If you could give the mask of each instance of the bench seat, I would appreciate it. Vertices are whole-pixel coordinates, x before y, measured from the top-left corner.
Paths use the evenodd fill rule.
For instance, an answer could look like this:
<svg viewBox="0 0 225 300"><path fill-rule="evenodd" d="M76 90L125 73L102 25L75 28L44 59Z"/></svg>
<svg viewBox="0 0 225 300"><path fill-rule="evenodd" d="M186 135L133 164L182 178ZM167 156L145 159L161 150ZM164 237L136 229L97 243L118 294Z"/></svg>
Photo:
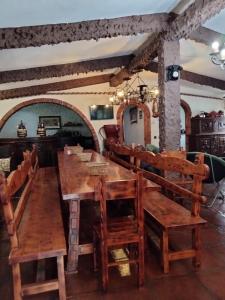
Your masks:
<svg viewBox="0 0 225 300"><path fill-rule="evenodd" d="M199 216L193 216L190 211L185 208L167 197L160 192L154 191L156 192L149 192L143 193L143 205L144 209L153 219L165 229L178 228L193 225L197 225L204 224L207 222Z"/></svg>
<svg viewBox="0 0 225 300"><path fill-rule="evenodd" d="M59 196L56 169L52 167L48 167L46 168L41 168L37 170L27 203L18 231L18 236L19 248L12 250L9 257L10 263L23 262L44 258L53 257L60 255L66 255L66 245L60 208L60 198Z"/></svg>

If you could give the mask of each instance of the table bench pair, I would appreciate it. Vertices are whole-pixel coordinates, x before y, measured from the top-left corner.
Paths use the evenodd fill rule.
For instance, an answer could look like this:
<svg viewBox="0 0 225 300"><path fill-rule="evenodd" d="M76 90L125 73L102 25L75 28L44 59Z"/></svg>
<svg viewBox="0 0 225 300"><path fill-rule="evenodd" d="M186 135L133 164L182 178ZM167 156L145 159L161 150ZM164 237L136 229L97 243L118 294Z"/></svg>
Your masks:
<svg viewBox="0 0 225 300"><path fill-rule="evenodd" d="M12 266L14 295L14 300L20 300L24 296L55 290L59 290L59 299L62 300L66 299L64 268L64 255L66 255L66 246L60 208L60 199L58 189L57 175L55 168L38 168L38 164L36 151L34 148L32 153L26 152L24 155L24 160L15 171L11 172L7 179L1 173L0 180L0 199L3 206L3 210L11 245L11 249L9 257L9 262ZM21 284L21 263L36 261L42 261L47 258L56 258L57 262L57 279L45 281L43 276L37 276L37 282L30 284ZM13 210L12 205L13 197L19 193L20 197L15 210Z"/></svg>

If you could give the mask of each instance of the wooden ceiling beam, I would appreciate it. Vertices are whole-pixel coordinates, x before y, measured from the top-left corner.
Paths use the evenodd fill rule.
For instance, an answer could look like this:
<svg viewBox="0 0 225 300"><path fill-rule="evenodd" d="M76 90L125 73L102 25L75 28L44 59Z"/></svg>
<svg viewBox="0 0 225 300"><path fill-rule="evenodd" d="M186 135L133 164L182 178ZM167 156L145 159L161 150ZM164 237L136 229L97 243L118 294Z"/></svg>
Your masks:
<svg viewBox="0 0 225 300"><path fill-rule="evenodd" d="M168 28L166 33L164 37L165 40L175 40L183 38L188 38L191 33L199 28L203 24L208 20L225 8L225 0L195 0L182 14L178 15Z"/></svg>
<svg viewBox="0 0 225 300"><path fill-rule="evenodd" d="M190 40L194 40L196 42L204 44L208 46L212 46L211 45L215 40L224 44L225 38L224 34L222 34L213 30L207 28L202 26L201 25L198 29L190 34L189 37Z"/></svg>
<svg viewBox="0 0 225 300"><path fill-rule="evenodd" d="M30 80L35 80L47 78L59 77L63 76L76 74L85 73L96 71L102 71L106 69L110 69L125 66L129 63L133 55L126 55L122 56L114 57L84 61L66 64L54 65L39 67L24 69L5 71L0 72L0 84L5 83L21 81Z"/></svg>
<svg viewBox="0 0 225 300"><path fill-rule="evenodd" d="M20 48L33 47L45 45L52 45L64 42L64 43L69 42L83 40L90 40L92 39L97 40L101 38L109 38L119 36L135 35L139 33L150 33L164 31L167 25L168 14L164 13L158 13L154 14L150 14L135 16L129 16L110 19L103 19L86 21L74 23L60 24L52 24L35 26L31 26L11 28L0 28L0 49Z"/></svg>
<svg viewBox="0 0 225 300"><path fill-rule="evenodd" d="M143 51L138 52L134 58L131 61L128 67L123 69L117 74L113 76L110 82L110 85L115 87L123 82L123 74L126 74L126 77L132 75L139 67L143 68L153 59L157 56L157 51L159 47L160 39L169 40L175 40L183 38L188 38L192 32L196 30L201 24L205 22L210 18L221 11L225 6L225 0L197 0L192 4L181 14L176 16L172 14L167 27L166 31L153 35L145 43L145 47L139 48Z"/></svg>
<svg viewBox="0 0 225 300"><path fill-rule="evenodd" d="M76 79L65 81L50 83L46 84L29 86L25 87L5 90L1 90L0 93L0 100L7 99L22 97L30 96L39 95L45 94L50 91L57 91L71 89L76 88L93 85L109 82L110 78L111 78L112 74L105 74L101 75Z"/></svg>
<svg viewBox="0 0 225 300"><path fill-rule="evenodd" d="M225 81L211 77L210 77L200 74L192 72L186 70L182 70L181 73L181 79L187 81L197 84L210 87L219 89L223 91L225 90ZM158 73L158 63L156 62L152 62L144 69L154 73Z"/></svg>

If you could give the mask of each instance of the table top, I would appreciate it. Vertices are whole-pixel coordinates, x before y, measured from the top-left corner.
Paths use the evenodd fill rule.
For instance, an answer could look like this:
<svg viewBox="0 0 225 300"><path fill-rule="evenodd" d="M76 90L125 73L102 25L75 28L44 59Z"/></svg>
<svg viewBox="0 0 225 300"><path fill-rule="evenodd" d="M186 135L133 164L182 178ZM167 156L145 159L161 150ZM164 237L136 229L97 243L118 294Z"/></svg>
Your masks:
<svg viewBox="0 0 225 300"><path fill-rule="evenodd" d="M97 184L98 180L98 176L90 175L88 168L86 165L86 163L79 160L78 156L74 155L67 155L62 151L58 151L58 163L60 180L62 196L63 200L75 200L94 199L94 189ZM129 181L135 178L135 173L121 166L96 152L93 151L91 162L108 162L105 178L107 182L125 181ZM145 180L145 185L148 189L155 190L160 190L160 187L156 184L150 181Z"/></svg>

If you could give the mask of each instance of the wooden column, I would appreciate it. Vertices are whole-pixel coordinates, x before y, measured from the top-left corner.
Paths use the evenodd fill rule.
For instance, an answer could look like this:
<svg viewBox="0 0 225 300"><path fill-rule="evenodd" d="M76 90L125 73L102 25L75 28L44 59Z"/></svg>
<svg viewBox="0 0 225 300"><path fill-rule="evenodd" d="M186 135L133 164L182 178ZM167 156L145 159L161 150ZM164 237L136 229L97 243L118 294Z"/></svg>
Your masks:
<svg viewBox="0 0 225 300"><path fill-rule="evenodd" d="M180 79L173 81L167 81L167 70L168 66L173 65L180 65L180 50L179 41L166 41L162 39L158 51L158 83L160 92L159 109L160 114L159 119L159 145L160 149L175 150L179 148L180 144L180 131L181 127L180 114Z"/></svg>

